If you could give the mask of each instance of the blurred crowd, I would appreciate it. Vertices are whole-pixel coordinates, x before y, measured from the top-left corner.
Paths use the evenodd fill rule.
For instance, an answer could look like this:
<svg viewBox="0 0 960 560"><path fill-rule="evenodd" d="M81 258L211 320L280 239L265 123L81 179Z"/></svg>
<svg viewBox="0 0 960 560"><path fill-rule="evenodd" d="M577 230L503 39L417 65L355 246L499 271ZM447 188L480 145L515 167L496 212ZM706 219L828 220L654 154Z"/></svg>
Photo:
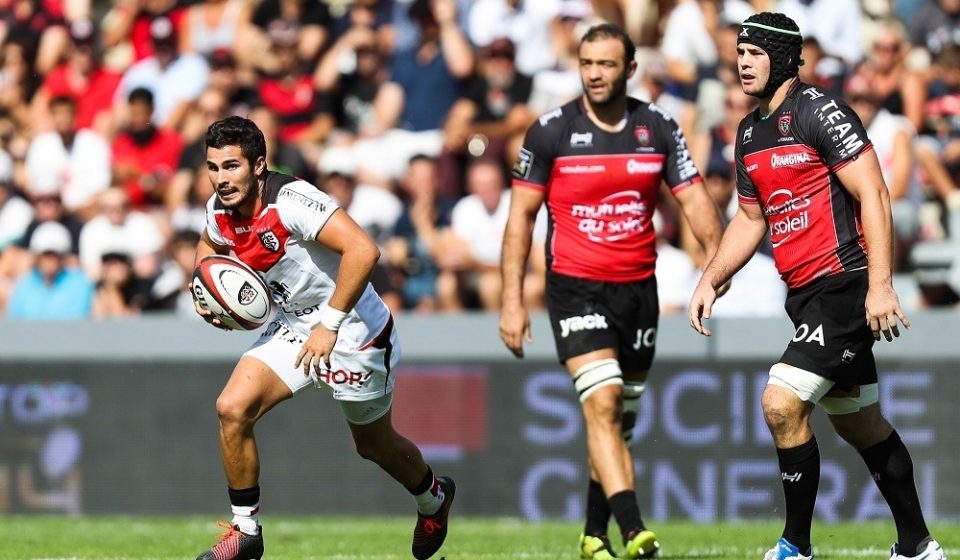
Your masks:
<svg viewBox="0 0 960 560"><path fill-rule="evenodd" d="M578 38L592 25L607 20L623 25L640 47L630 95L659 103L679 121L712 195L729 216L736 208L732 146L738 121L756 105L739 88L736 67L737 25L754 11L778 10L796 19L805 37L801 78L844 96L868 127L890 191L895 219L897 273L917 278L919 306L956 305L960 285L960 0L295 0L0 0L0 314L21 319L112 318L157 311L193 314L188 285L206 202L213 192L206 174L203 134L209 123L232 114L253 119L267 136L268 168L307 179L330 194L381 246L383 255L372 281L393 311L498 310L500 247L510 199L509 172L527 127L541 114L581 94L577 57ZM664 314L683 310L703 261L698 247L667 197L657 216L660 302ZM716 314L763 315L779 314L785 294L767 250L748 263ZM537 223L525 295L532 309L543 307L545 215Z"/></svg>

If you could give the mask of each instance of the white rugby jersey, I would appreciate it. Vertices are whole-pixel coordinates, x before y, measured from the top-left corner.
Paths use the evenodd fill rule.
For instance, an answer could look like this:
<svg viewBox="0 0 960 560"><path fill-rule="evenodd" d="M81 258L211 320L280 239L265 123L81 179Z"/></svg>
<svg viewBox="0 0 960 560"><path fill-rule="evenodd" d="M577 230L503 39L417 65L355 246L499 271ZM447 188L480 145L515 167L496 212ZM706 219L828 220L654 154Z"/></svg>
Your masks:
<svg viewBox="0 0 960 560"><path fill-rule="evenodd" d="M246 219L222 205L215 193L207 202L207 235L216 244L229 247L238 258L259 273L269 287L280 317L297 333L306 337L319 322L319 309L328 302L333 293L341 259L339 254L314 241L322 228L339 206L335 200L307 181L270 171L267 175L260 214ZM390 312L369 282L361 297L344 321L338 334L338 347L341 341L361 346L377 336L387 323Z"/></svg>

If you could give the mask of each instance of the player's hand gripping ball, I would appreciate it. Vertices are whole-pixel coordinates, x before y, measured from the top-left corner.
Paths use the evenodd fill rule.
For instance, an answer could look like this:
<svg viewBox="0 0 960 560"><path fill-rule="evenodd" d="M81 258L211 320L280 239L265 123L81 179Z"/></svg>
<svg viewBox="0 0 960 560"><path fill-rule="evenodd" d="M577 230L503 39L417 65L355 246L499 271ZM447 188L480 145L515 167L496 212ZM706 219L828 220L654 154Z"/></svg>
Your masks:
<svg viewBox="0 0 960 560"><path fill-rule="evenodd" d="M247 265L234 258L221 255L210 255L202 259L194 271L192 286L193 296L200 306L210 311L228 328L238 330L254 330L266 323L272 315L273 307L269 289L258 274Z"/></svg>

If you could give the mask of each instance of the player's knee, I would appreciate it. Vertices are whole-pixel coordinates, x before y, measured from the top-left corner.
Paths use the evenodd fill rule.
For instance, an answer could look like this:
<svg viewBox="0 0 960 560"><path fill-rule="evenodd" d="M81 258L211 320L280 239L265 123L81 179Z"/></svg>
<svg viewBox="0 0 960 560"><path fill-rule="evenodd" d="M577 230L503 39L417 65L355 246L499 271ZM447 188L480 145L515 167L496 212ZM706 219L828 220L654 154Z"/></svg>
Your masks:
<svg viewBox="0 0 960 560"><path fill-rule="evenodd" d="M249 404L232 393L229 394L225 393L219 396L216 402L216 411L221 424L226 427L233 426L243 426L254 423L255 418L255 414L251 412Z"/></svg>
<svg viewBox="0 0 960 560"><path fill-rule="evenodd" d="M619 364L616 359L604 359L593 361L578 368L574 375L574 384L589 420L594 420L606 423L619 423L622 411L623 379Z"/></svg>
<svg viewBox="0 0 960 560"><path fill-rule="evenodd" d="M378 444L378 442L367 439L359 439L354 441L357 454L362 458L378 464L382 461L383 450L382 446Z"/></svg>
<svg viewBox="0 0 960 560"><path fill-rule="evenodd" d="M793 404L776 393L772 391L765 391L762 400L762 407L765 421L772 433L777 434L787 434L792 432L802 425L803 419Z"/></svg>

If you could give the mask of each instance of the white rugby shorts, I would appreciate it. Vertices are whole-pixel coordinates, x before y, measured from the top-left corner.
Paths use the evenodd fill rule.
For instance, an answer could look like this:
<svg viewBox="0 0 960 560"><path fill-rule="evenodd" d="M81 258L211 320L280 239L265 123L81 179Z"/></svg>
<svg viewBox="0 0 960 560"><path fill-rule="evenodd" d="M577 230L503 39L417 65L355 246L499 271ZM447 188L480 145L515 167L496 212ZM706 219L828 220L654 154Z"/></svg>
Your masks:
<svg viewBox="0 0 960 560"><path fill-rule="evenodd" d="M332 353L329 367L309 376L304 375L303 367L293 367L306 338L294 331L281 313L272 320L256 342L243 354L260 360L274 371L295 395L306 387L313 385L322 390L330 391L334 399L339 401L358 402L370 401L391 395L394 387L394 377L391 373L399 361L400 355L399 339L391 317L383 331L368 341L358 343L349 337L338 338Z"/></svg>

